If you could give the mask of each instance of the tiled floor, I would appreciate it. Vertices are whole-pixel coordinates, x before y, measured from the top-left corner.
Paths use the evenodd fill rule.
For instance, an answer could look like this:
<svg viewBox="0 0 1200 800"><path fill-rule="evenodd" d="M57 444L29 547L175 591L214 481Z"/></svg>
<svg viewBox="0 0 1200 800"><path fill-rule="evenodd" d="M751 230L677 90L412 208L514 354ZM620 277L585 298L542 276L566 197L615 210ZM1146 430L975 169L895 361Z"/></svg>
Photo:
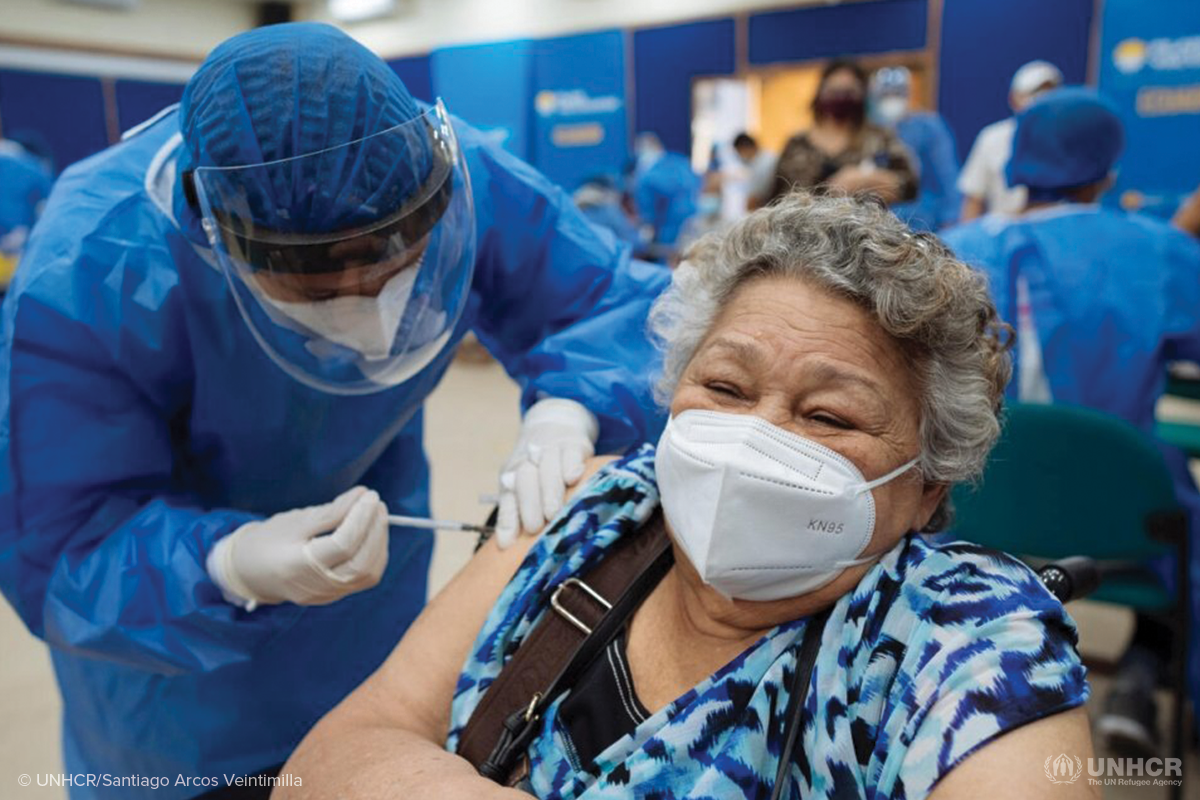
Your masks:
<svg viewBox="0 0 1200 800"><path fill-rule="evenodd" d="M497 366L455 364L427 406L427 445L433 468L433 504L436 515L478 521L486 511L478 496L495 492L496 474L517 437L517 390ZM8 606L0 602L0 721L0 797L21 800L57 799L64 797L61 789L19 788L17 775L60 772L58 744L60 706L45 648L26 631ZM1130 632L1130 616L1123 610L1079 602L1071 608L1080 626L1084 651L1111 658L1120 652ZM440 533L431 573L431 591L443 584L470 555L474 538L464 534ZM1105 789L1106 800L1157 800L1168 797L1165 790L1144 787L1120 787ZM1192 798L1200 798L1200 762L1193 753L1188 763ZM1177 405L1164 409L1174 417L1197 418L1194 409ZM1093 677L1093 712L1106 687L1105 678ZM1041 765L1014 765L1014 769L1042 769Z"/></svg>

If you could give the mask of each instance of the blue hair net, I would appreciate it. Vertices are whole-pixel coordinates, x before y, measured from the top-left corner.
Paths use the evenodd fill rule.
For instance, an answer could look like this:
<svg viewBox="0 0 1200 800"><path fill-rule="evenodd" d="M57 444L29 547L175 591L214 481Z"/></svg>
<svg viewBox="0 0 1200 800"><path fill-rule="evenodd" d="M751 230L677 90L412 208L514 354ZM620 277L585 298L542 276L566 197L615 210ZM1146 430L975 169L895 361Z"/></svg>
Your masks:
<svg viewBox="0 0 1200 800"><path fill-rule="evenodd" d="M1115 106L1092 89L1071 87L1051 91L1040 97L1018 116L1011 157L1005 170L1009 185L1028 187L1031 199L1059 197L1069 190L1100 181L1111 172L1124 146L1124 130Z"/></svg>
<svg viewBox="0 0 1200 800"><path fill-rule="evenodd" d="M202 167L255 167L221 174L220 180L238 184L243 204L236 213L248 213L256 224L284 233L318 233L356 227L389 216L419 189L432 168L433 152L424 125L413 125L393 135L373 136L419 117L423 113L396 74L379 57L334 27L315 23L291 23L260 28L232 37L213 50L186 86L179 109L183 144L178 164L179 173Z"/></svg>

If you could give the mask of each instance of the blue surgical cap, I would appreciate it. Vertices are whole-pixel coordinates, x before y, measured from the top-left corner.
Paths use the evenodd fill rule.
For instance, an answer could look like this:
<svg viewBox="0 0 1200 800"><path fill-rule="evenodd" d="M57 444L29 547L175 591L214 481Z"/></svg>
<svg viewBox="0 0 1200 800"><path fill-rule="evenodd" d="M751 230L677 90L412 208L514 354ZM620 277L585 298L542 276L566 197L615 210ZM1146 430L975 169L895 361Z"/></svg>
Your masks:
<svg viewBox="0 0 1200 800"><path fill-rule="evenodd" d="M372 136L419 117L423 113L397 75L380 58L335 27L315 23L293 23L263 27L232 37L213 50L186 86L179 111L183 143L177 167L179 174L205 166L228 167L263 166L223 174L220 179L244 185L243 206L236 213L249 213L255 224L284 233L321 233L360 226L389 216L416 192L431 171L433 155L427 132L421 125L411 126L405 135ZM358 141L358 146L322 152ZM311 157L273 163L299 156Z"/></svg>
<svg viewBox="0 0 1200 800"><path fill-rule="evenodd" d="M1115 106L1093 90L1081 87L1070 87L1053 90L1041 96L1018 116L1012 151L1006 170L1009 186L1028 186L1031 199L1059 197L1071 190L1103 180L1112 170L1124 146L1123 127Z"/></svg>

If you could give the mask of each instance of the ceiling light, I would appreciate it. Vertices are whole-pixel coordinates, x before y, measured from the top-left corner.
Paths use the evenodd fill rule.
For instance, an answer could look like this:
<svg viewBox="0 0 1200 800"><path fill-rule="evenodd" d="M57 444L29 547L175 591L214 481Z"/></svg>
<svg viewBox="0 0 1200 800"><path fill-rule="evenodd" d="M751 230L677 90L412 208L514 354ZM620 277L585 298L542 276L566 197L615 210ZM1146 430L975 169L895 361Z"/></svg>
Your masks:
<svg viewBox="0 0 1200 800"><path fill-rule="evenodd" d="M357 22L385 16L393 12L396 6L396 0L328 0L328 10L333 18L341 22Z"/></svg>

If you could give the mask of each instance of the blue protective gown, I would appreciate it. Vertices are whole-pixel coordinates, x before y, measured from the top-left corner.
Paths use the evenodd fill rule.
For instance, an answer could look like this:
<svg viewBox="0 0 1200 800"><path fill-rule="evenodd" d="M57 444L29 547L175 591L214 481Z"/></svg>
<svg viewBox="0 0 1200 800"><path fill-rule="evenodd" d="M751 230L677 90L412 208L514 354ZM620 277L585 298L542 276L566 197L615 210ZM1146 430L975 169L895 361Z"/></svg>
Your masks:
<svg viewBox="0 0 1200 800"><path fill-rule="evenodd" d="M639 168L634 175L634 200L640 217L652 226L657 244L671 246L675 244L684 223L696 213L699 194L702 182L692 169L690 161L683 155L668 152L663 154L645 168Z"/></svg>
<svg viewBox="0 0 1200 800"><path fill-rule="evenodd" d="M394 514L427 515L429 472L422 446L422 403L446 370L460 337L471 328L520 383L525 406L543 395L578 399L600 420L599 452L656 437L663 421L650 399L653 353L644 333L648 306L670 279L666 269L628 260L628 250L595 233L566 196L539 174L456 121L472 181L478 225L478 256L469 303L449 345L424 371L401 385L373 395L345 397L321 393L290 379L256 344L219 270L173 221L171 198L179 119L173 111L130 139L68 169L54 191L3 309L3 345L0 374L0 587L33 633L48 642L64 700L64 747L67 772L201 776L253 773L283 761L312 724L382 662L424 604L432 537L410 529L392 532L388 570L379 586L324 607L264 606L249 614L225 602L204 569L205 558L216 540L253 518L329 500L360 482L378 491ZM142 796L137 790L99 787L71 790L74 798ZM194 796L197 788L173 787L144 794L159 800Z"/></svg>
<svg viewBox="0 0 1200 800"><path fill-rule="evenodd" d="M1167 362L1175 360L1200 361L1200 243L1156 218L1088 205L1060 204L1013 219L991 214L946 232L942 238L959 257L985 271L999 313L1015 328L1017 276L1027 280L1031 315L1037 332L1045 376L1054 402L1086 406L1119 416L1153 436L1156 402L1164 390ZM1182 452L1161 446L1174 477L1178 498L1191 511L1193 630L1200 615L1200 500ZM1200 702L1200 647L1193 646L1190 661L1193 699ZM1017 398L1017 380L1009 385L1009 397ZM1022 372L1018 354L1014 374Z"/></svg>
<svg viewBox="0 0 1200 800"><path fill-rule="evenodd" d="M918 159L920 170L919 194L915 201L892 206L893 212L915 230L934 231L957 222L961 205L961 197L956 185L960 167L953 134L941 116L931 112L917 112L906 115L896 126L896 134Z"/></svg>

